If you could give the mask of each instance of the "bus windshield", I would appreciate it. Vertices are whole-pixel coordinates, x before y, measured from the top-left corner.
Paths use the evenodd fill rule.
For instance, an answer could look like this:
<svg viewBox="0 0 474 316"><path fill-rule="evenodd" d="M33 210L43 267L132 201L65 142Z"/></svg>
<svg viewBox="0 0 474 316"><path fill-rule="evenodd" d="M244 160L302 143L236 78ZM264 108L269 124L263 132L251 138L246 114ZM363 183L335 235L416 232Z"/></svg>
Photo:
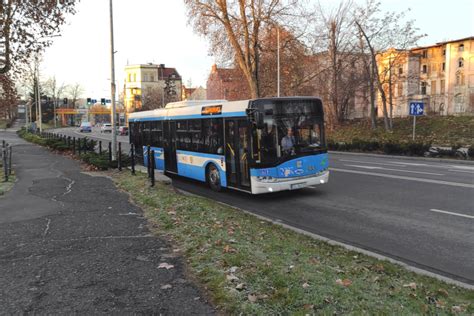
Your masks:
<svg viewBox="0 0 474 316"><path fill-rule="evenodd" d="M255 107L262 112L264 121L263 128L259 129L254 128L253 133L253 157L255 161L265 164L270 164L275 163L289 157L314 153L325 149L322 106L320 100L301 100L271 100L260 102Z"/></svg>

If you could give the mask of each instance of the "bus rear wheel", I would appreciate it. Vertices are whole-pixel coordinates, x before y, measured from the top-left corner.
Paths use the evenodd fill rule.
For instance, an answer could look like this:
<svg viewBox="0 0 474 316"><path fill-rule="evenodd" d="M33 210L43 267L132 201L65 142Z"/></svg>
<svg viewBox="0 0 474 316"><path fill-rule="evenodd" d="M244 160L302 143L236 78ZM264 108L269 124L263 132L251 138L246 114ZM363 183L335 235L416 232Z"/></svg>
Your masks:
<svg viewBox="0 0 474 316"><path fill-rule="evenodd" d="M207 169L207 180L209 185L212 190L217 191L221 191L222 187L221 186L221 182L219 169L213 164L210 164Z"/></svg>

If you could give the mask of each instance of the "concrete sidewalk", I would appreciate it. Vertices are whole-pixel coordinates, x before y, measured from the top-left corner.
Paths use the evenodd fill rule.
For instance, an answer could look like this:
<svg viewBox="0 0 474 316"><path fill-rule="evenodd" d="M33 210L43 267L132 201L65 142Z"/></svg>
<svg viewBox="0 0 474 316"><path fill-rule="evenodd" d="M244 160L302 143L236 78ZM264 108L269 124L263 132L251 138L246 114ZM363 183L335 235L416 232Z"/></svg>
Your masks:
<svg viewBox="0 0 474 316"><path fill-rule="evenodd" d="M17 180L15 187L0 200L0 314L18 314L22 313L47 314L79 313L84 314L110 313L145 314L215 314L214 308L203 298L203 293L185 277L182 259L169 243L150 234L141 210L130 203L127 195L117 190L110 179L103 177L95 177L81 172L80 166L76 161L50 153L47 149L24 142L12 133L0 132L0 140L6 138L14 145L13 159ZM158 269L159 264L165 262L174 266L170 269Z"/></svg>

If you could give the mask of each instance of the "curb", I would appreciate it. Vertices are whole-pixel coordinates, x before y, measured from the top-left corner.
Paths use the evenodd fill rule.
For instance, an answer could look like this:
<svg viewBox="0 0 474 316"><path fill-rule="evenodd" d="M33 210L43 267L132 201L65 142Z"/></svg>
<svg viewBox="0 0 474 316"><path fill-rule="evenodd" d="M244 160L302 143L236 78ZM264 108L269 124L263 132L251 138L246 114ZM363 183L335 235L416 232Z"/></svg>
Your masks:
<svg viewBox="0 0 474 316"><path fill-rule="evenodd" d="M348 155L357 156L376 157L381 158L379 157L384 157L393 159L412 160L423 161L427 161L447 163L453 163L470 165L474 165L474 161L468 160L463 160L444 158L437 158L417 157L405 156L389 155L383 154L363 153L355 152L335 151L328 151L329 154L335 154Z"/></svg>

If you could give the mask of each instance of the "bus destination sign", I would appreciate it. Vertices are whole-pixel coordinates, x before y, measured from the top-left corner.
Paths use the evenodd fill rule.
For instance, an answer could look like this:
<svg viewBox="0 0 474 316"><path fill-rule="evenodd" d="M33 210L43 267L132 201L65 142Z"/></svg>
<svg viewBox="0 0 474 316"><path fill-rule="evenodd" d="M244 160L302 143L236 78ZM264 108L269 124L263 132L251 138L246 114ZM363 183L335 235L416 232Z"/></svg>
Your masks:
<svg viewBox="0 0 474 316"><path fill-rule="evenodd" d="M213 105L211 106L203 106L201 111L201 115L220 115L222 112L222 105Z"/></svg>

